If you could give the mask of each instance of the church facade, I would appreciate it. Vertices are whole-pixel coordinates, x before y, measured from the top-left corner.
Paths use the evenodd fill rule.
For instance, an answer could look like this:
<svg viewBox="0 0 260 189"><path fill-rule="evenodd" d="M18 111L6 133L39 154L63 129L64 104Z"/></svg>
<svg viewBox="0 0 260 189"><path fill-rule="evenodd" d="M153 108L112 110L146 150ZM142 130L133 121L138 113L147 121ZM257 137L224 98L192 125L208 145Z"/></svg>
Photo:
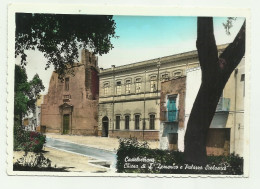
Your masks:
<svg viewBox="0 0 260 189"><path fill-rule="evenodd" d="M52 74L49 85L48 94L44 96L44 101L41 107L41 127L44 127L45 132L52 133L68 134L85 135L97 135L98 117L98 104L99 86L98 73L99 71L97 58L93 54L86 50L83 50L81 56L81 62L75 63L76 67L74 70L75 75L66 75L63 81L58 79L58 74L54 72Z"/></svg>

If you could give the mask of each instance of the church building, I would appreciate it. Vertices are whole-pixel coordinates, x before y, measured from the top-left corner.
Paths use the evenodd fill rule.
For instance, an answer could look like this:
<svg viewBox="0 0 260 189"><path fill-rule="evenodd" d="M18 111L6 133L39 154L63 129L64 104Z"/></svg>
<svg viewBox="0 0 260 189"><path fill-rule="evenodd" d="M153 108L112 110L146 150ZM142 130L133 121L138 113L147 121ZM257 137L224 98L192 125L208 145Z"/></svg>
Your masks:
<svg viewBox="0 0 260 189"><path fill-rule="evenodd" d="M99 82L98 73L99 71L97 58L90 52L86 50L83 50L81 56L81 62L75 64L74 75L69 74L65 76L63 81L58 78L58 74L54 72L52 74L49 85L48 94L44 96L44 100L41 106L41 127L44 127L45 132L52 133L68 134L85 135L97 135L98 117L98 110Z"/></svg>

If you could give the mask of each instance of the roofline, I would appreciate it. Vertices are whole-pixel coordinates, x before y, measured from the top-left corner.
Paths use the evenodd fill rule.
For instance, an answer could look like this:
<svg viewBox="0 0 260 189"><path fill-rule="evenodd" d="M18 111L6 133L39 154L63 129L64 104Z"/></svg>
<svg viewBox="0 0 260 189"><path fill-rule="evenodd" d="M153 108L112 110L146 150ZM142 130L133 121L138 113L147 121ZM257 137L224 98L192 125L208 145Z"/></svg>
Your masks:
<svg viewBox="0 0 260 189"><path fill-rule="evenodd" d="M117 67L113 65L111 65L111 68L103 69L104 70L100 69L99 77L100 76L101 76L109 74L115 72L122 71L139 68L146 67L147 65L152 66L151 63L155 63L154 64L155 67L160 60L161 65L162 64L164 64L170 61L179 61L187 59L197 58L198 57L197 50L192 50L194 51L189 51L172 55L161 57L156 58L143 61L141 61L124 65L121 65ZM217 45L218 50L223 50L228 44Z"/></svg>

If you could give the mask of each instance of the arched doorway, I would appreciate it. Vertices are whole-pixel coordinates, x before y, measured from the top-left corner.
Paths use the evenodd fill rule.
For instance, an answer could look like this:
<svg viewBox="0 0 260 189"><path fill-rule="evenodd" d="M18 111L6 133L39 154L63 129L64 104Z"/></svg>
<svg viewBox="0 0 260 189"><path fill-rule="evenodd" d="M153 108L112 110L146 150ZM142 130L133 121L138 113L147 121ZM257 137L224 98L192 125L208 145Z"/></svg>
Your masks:
<svg viewBox="0 0 260 189"><path fill-rule="evenodd" d="M108 130L109 124L109 120L107 116L105 116L104 118L103 116L102 123L102 137L108 137Z"/></svg>

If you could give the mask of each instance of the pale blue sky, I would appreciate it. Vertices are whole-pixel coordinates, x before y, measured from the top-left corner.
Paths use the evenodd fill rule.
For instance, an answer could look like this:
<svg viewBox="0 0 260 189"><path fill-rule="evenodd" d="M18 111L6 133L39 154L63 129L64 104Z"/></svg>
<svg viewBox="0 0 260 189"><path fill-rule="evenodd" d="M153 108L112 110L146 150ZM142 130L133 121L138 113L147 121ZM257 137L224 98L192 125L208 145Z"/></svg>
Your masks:
<svg viewBox="0 0 260 189"><path fill-rule="evenodd" d="M130 48L134 48L136 46L142 47L144 48L152 45L154 46L158 45L162 45L170 43L179 43L184 40L188 38L196 38L196 17L172 17L160 16L162 17L154 16L115 16L114 18L117 25L116 32L118 36L122 36L118 39L113 39L113 43L122 47Z"/></svg>
<svg viewBox="0 0 260 189"><path fill-rule="evenodd" d="M109 53L99 57L99 63L100 67L107 68L114 64L117 66L132 63L139 61L180 53L187 51L196 50L197 21L197 17L152 16L115 16L114 18L117 25L116 34L120 37L117 39L113 39L114 48ZM215 36L217 44L223 44L232 42L243 22L243 18L237 18L233 28L231 30L231 36L226 35L225 30L222 23L226 21L226 17L214 17L214 24Z"/></svg>
<svg viewBox="0 0 260 189"><path fill-rule="evenodd" d="M193 50L196 50L197 21L197 17L151 16L113 16L117 26L116 30L116 34L120 37L112 40L114 47L109 53L101 56L99 56L99 67L108 68L115 64L116 66L128 64L140 61L161 57ZM37 72L42 79L46 89L44 93L47 93L50 77L53 70L52 67L46 71L44 70L46 62L47 62L42 53L35 51L30 51L28 54L28 64L26 68L28 76L30 80ZM243 22L243 18L238 18L234 24L234 26L231 30L231 36L226 35L224 28L222 23L226 21L225 17L220 18L214 18L214 31L217 44L223 44L232 42ZM19 64L19 57L15 62Z"/></svg>

